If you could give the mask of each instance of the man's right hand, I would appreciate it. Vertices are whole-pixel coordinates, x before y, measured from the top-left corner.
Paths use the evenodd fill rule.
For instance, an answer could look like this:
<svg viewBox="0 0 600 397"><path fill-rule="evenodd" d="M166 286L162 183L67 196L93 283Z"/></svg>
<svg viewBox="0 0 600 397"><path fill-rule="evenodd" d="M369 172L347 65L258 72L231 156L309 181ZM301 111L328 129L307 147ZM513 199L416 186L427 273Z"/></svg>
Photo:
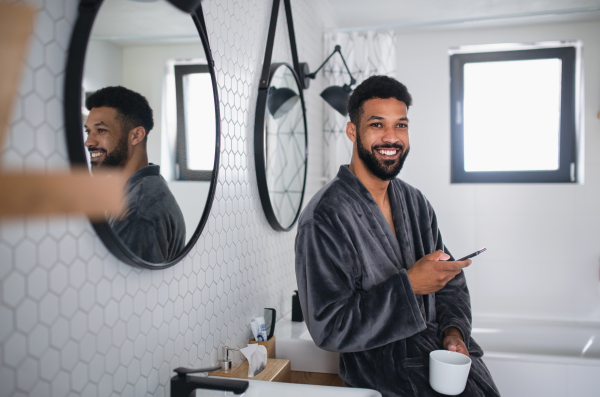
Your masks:
<svg viewBox="0 0 600 397"><path fill-rule="evenodd" d="M414 293L418 295L425 295L436 292L443 288L447 283L460 273L462 269L470 265L473 262L469 259L464 261L446 262L451 257L439 249L438 251L426 255L416 262L407 272Z"/></svg>

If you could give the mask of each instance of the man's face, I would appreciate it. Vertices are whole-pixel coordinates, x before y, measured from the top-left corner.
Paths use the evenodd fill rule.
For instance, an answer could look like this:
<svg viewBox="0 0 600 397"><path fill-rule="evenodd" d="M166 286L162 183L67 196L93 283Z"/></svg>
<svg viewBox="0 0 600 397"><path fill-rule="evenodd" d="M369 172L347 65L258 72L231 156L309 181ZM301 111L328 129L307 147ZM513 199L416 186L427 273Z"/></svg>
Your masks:
<svg viewBox="0 0 600 397"><path fill-rule="evenodd" d="M91 109L85 125L87 136L85 144L90 153L92 169L109 166L116 167L124 166L128 157L128 132L122 132L121 125L117 119L118 114L116 109L108 107L100 107Z"/></svg>
<svg viewBox="0 0 600 397"><path fill-rule="evenodd" d="M407 110L406 104L394 98L383 99L375 98L364 102L362 115L359 126L356 126L356 140L358 156L373 175L382 180L391 180L397 176L400 171L409 152L409 140Z"/></svg>

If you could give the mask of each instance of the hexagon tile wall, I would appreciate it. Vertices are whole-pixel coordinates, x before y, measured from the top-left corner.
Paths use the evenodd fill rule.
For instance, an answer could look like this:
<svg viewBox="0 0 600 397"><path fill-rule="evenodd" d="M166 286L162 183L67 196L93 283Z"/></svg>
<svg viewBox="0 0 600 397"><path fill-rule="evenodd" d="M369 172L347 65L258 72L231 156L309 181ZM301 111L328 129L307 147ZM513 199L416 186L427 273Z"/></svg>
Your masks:
<svg viewBox="0 0 600 397"><path fill-rule="evenodd" d="M209 221L194 250L178 266L162 271L137 270L117 261L104 247L85 218L65 217L3 220L0 226L0 396L135 395L166 395L172 369L178 366L201 367L216 362L218 346L243 346L249 338L249 319L262 313L262 307L275 307L280 314L289 311L295 280L293 263L295 231L277 234L269 227L263 214L256 186L253 152L253 124L258 80L262 64L271 6L271 0L209 1L203 3L219 84L222 115L222 161L216 195ZM62 117L62 93L66 52L77 9L77 0L36 0L39 11L7 145L2 150L3 168L21 170L54 170L68 167ZM321 61L323 25L316 0L293 1L293 6L300 58L314 67ZM307 199L320 187L322 132L321 80L317 80L306 94L309 125L309 157ZM286 43L285 21L280 14L278 34L278 43ZM285 44L275 53L287 57Z"/></svg>

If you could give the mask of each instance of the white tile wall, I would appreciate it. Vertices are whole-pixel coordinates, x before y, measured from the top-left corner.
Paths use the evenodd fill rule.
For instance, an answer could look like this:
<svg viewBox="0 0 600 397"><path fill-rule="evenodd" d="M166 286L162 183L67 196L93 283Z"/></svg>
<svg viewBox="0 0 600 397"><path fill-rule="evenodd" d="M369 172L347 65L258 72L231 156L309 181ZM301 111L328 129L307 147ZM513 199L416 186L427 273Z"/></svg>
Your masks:
<svg viewBox="0 0 600 397"><path fill-rule="evenodd" d="M205 231L190 254L174 268L158 271L138 270L117 261L105 248L85 218L73 217L6 219L0 225L0 396L135 395L167 395L172 368L208 366L217 360L217 348L223 345L242 347L250 337L248 322L266 307L275 307L280 315L290 310L290 299L296 284L293 265L295 232L275 233L265 221L256 186L253 146L255 104L272 2L268 0L204 1L206 21L217 72L222 120L222 159L215 199ZM77 8L76 0L38 0L39 11L7 143L2 151L2 167L15 170L54 170L68 167L62 117L62 88L66 51ZM323 25L317 0L292 2L300 59L315 68L321 62ZM309 134L307 201L321 185L322 102L318 95L323 87L319 78L306 93ZM280 14L274 61L289 60L286 25Z"/></svg>

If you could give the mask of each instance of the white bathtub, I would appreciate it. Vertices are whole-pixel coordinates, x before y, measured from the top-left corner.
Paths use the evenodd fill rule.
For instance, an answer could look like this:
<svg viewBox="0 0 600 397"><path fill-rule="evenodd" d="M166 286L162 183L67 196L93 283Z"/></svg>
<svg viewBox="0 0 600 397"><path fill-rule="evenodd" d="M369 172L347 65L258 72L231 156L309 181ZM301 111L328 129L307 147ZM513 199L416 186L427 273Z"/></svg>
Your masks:
<svg viewBox="0 0 600 397"><path fill-rule="evenodd" d="M600 397L600 324L582 324L562 322L535 322L503 320L474 320L472 335L485 351L484 359L502 395L509 397L532 396L565 397Z"/></svg>
<svg viewBox="0 0 600 397"><path fill-rule="evenodd" d="M512 320L490 320L476 319L473 324L473 336L485 352L484 359L503 397L533 397L537 396L552 397L600 397L600 324L583 324L551 322L531 322ZM293 371L337 373L338 367L338 354L322 350L316 347L309 334L304 323L292 323L289 314L277 322L277 357L290 359Z"/></svg>

